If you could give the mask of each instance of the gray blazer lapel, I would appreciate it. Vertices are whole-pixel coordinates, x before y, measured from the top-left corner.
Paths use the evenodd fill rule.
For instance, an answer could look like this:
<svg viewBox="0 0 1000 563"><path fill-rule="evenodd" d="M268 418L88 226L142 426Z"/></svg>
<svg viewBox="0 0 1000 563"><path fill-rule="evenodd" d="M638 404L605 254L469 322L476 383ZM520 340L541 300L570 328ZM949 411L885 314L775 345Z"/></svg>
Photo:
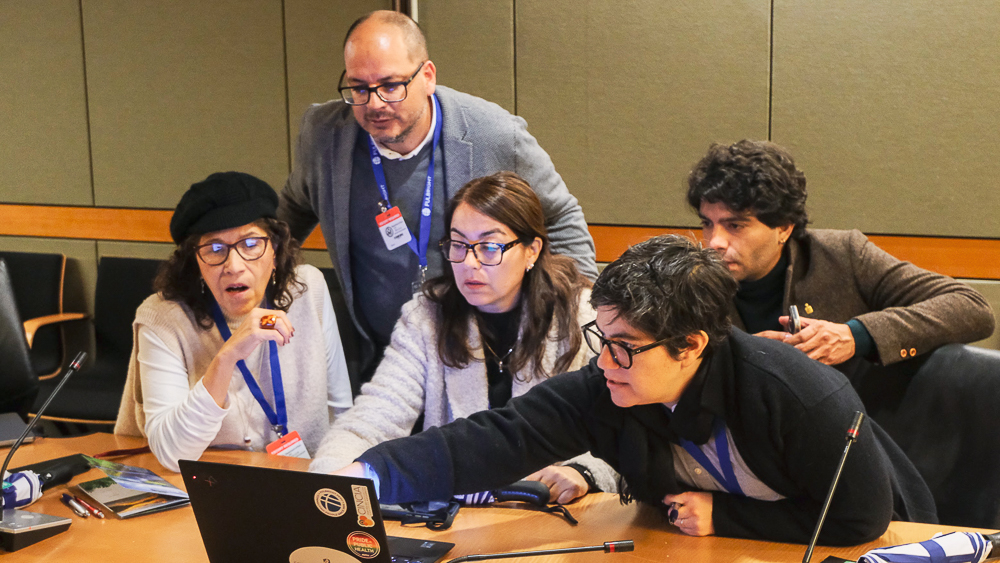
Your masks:
<svg viewBox="0 0 1000 563"><path fill-rule="evenodd" d="M464 110L449 94L450 90L439 86L436 91L442 108L442 134L445 180L445 201L449 201L452 196L470 179L477 177L473 172L473 146L466 138L469 127Z"/></svg>

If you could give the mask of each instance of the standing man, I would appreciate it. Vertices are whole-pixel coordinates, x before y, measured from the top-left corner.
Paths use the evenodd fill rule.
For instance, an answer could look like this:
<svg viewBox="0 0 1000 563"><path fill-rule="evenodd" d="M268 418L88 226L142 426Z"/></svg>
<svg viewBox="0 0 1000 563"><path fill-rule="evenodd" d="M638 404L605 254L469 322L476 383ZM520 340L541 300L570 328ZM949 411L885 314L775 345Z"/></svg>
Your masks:
<svg viewBox="0 0 1000 563"><path fill-rule="evenodd" d="M886 365L923 354L949 342L965 343L989 337L995 327L992 310L982 295L964 284L897 259L877 247L858 231L806 229L806 179L786 150L771 142L743 140L730 146L714 144L689 175L687 201L701 219L705 244L718 251L740 285L730 314L734 324L752 333L790 344L826 365L838 365L850 376L856 368L850 360L865 359ZM796 305L802 317L802 331L795 335L787 332L789 305Z"/></svg>
<svg viewBox="0 0 1000 563"><path fill-rule="evenodd" d="M541 200L554 252L575 258L583 274L593 279L597 275L594 246L579 203L568 191L547 154L526 130L526 122L492 103L436 84L436 67L428 57L424 35L410 17L391 11L376 11L357 20L348 31L344 47L345 71L340 80L341 99L311 106L303 118L293 170L281 194L278 215L289 224L296 239L305 239L319 221L335 266L348 309L361 337L361 379L370 377L405 302L411 298L422 281L442 273L442 259L436 243L444 236L444 212L448 199L469 180L503 170L515 171L528 181Z"/></svg>

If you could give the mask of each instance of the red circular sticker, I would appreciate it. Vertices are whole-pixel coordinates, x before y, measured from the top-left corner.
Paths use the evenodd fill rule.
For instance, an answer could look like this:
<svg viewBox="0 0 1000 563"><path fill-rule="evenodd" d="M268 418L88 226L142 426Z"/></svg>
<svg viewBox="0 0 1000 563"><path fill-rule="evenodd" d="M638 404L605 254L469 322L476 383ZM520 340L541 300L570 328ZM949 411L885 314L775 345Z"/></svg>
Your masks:
<svg viewBox="0 0 1000 563"><path fill-rule="evenodd" d="M369 559L376 557L380 551L380 547L378 541L372 536L363 532L356 531L348 535L346 542L349 549L360 558Z"/></svg>

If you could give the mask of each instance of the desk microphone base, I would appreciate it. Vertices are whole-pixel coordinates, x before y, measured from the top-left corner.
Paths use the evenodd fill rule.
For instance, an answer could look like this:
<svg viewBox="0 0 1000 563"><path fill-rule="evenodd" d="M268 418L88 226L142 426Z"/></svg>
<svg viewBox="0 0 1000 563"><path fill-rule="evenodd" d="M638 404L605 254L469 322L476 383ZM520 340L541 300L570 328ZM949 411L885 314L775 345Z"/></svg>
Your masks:
<svg viewBox="0 0 1000 563"><path fill-rule="evenodd" d="M69 518L60 517L14 509L3 509L0 524L0 547L7 551L12 552L33 544L67 530L72 522Z"/></svg>

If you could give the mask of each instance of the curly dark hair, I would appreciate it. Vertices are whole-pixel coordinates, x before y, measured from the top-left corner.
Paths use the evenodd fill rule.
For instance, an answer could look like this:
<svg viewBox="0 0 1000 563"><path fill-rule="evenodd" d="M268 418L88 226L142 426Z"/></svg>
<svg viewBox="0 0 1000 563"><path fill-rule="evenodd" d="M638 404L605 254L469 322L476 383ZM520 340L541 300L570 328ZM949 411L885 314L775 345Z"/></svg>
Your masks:
<svg viewBox="0 0 1000 563"><path fill-rule="evenodd" d="M519 381L530 380L532 375L545 377L566 371L582 345L582 334L578 327L579 293L590 284L578 271L572 258L551 254L541 203L527 182L513 172L501 172L473 180L460 189L450 201L446 214L446 233L450 232L452 217L456 208L463 203L508 227L520 240L530 241L537 237L544 243L532 270L525 273L521 290L521 335L511 357L510 373L517 373L533 360L535 372L525 377L518 375ZM438 352L444 364L454 368L465 367L473 358L469 345L469 321L479 311L469 304L457 286L452 269L446 266L442 275L424 285L424 294L441 307ZM569 349L556 360L553 374L545 373L542 363L548 333L554 321L557 327L556 341L569 340Z"/></svg>
<svg viewBox="0 0 1000 563"><path fill-rule="evenodd" d="M731 210L740 213L749 210L764 224L772 228L794 225L792 236L801 237L808 222L805 206L807 195L805 174L796 168L794 161L788 151L776 144L766 141L743 140L731 145L713 144L705 157L697 163L688 178L687 202L697 213L702 203L722 203Z"/></svg>
<svg viewBox="0 0 1000 563"><path fill-rule="evenodd" d="M647 334L654 340L668 340L664 344L673 359L679 359L680 353L689 347L688 336L703 330L710 339L703 354L707 354L728 336L730 330L729 309L738 285L717 251L702 248L683 236L661 235L631 247L616 260L605 268L594 284L590 301L594 307L609 306L631 326Z"/></svg>
<svg viewBox="0 0 1000 563"><path fill-rule="evenodd" d="M161 294L163 298L184 303L191 309L199 326L206 331L214 326L211 308L214 299L210 291L203 291L196 248L203 235L194 234L187 237L175 250L169 259L161 265L154 283L154 290ZM277 309L287 312L294 299L304 291L305 285L295 277L295 268L299 259L299 244L291 235L288 225L282 221L270 218L262 218L252 223L267 232L275 257L274 283L269 286L267 295Z"/></svg>

